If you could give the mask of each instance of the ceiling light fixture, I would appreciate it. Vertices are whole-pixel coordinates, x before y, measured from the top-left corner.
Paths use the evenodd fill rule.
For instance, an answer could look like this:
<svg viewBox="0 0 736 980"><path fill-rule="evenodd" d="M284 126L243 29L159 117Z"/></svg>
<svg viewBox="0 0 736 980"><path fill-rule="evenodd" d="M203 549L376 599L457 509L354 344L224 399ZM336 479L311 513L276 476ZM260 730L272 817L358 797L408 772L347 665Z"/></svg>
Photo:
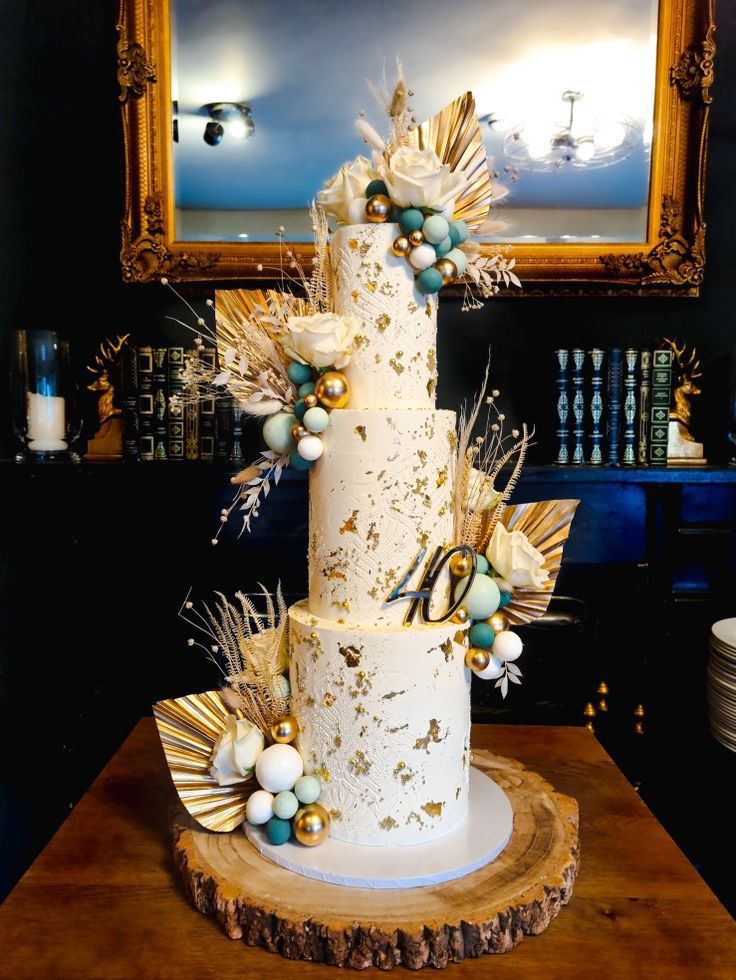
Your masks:
<svg viewBox="0 0 736 980"><path fill-rule="evenodd" d="M255 126L250 107L244 103L222 102L206 104L203 109L210 118L206 125L203 138L208 145L217 146L226 134L229 139L242 141L253 137L255 133Z"/></svg>

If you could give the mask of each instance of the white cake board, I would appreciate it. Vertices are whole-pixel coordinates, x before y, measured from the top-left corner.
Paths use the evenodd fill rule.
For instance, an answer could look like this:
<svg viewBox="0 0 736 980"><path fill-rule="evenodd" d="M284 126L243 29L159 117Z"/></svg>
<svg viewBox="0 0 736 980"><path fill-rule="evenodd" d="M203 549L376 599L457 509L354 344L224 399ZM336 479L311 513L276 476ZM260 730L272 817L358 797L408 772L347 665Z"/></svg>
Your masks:
<svg viewBox="0 0 736 980"><path fill-rule="evenodd" d="M503 850L511 835L513 827L513 810L507 795L491 778L475 768L470 769L469 815L460 827L431 842L402 847L360 845L329 838L321 845L309 848L293 840L277 847L269 842L264 828L243 824L247 838L262 855L278 865L306 877L347 887L367 889L404 889L438 884L462 877L493 861Z"/></svg>

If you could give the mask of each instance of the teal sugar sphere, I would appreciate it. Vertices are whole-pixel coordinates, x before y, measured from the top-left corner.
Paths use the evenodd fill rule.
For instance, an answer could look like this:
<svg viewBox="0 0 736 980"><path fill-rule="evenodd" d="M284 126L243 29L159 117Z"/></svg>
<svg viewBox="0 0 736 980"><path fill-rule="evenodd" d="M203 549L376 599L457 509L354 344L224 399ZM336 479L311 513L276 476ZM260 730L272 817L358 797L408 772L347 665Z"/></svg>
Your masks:
<svg viewBox="0 0 736 980"><path fill-rule="evenodd" d="M300 802L294 793L290 791L282 791L275 796L273 803L273 809L275 816L285 821L289 821L296 813L300 806Z"/></svg>
<svg viewBox="0 0 736 980"><path fill-rule="evenodd" d="M500 592L496 583L488 575L476 575L466 595L468 575L458 581L454 593L454 601L459 601L466 610L470 619L477 620L486 619L498 610L500 602Z"/></svg>
<svg viewBox="0 0 736 980"><path fill-rule="evenodd" d="M317 777L310 775L303 775L297 779L294 788L294 792L299 802L305 805L314 803L319 799L321 791L320 781Z"/></svg>
<svg viewBox="0 0 736 980"><path fill-rule="evenodd" d="M380 179L374 179L367 185L364 196L368 199L375 195L381 195L388 196L388 190L384 181Z"/></svg>
<svg viewBox="0 0 736 980"><path fill-rule="evenodd" d="M437 214L426 218L422 227L422 232L426 240L432 244L438 244L444 240L449 235L449 225L446 219L441 215Z"/></svg>
<svg viewBox="0 0 736 980"><path fill-rule="evenodd" d="M483 649L487 649L492 646L495 638L494 630L486 623L482 622L478 622L473 625L469 632L469 639L471 647L478 647Z"/></svg>
<svg viewBox="0 0 736 980"><path fill-rule="evenodd" d="M490 570L490 565L487 559L482 555L478 554L476 557L476 569L477 573L482 574L488 574Z"/></svg>
<svg viewBox="0 0 736 980"><path fill-rule="evenodd" d="M453 248L451 240L449 236L448 236L439 243L434 245L435 251L438 258L445 257Z"/></svg>
<svg viewBox="0 0 736 980"><path fill-rule="evenodd" d="M298 389L298 394L300 398L304 398L306 395L314 393L315 389L315 383L311 380L300 385Z"/></svg>
<svg viewBox="0 0 736 980"><path fill-rule="evenodd" d="M296 470L301 471L305 471L311 468L313 461L303 459L299 454L295 448L290 453L290 465Z"/></svg>
<svg viewBox="0 0 736 980"><path fill-rule="evenodd" d="M329 415L325 409L318 406L306 410L302 422L305 428L312 433L321 433L325 431L329 424Z"/></svg>
<svg viewBox="0 0 736 980"><path fill-rule="evenodd" d="M468 228L464 221L458 219L450 222L449 229L449 233L453 246L457 246L467 240L469 233Z"/></svg>
<svg viewBox="0 0 736 980"><path fill-rule="evenodd" d="M509 604L511 600L511 592L501 592L500 599L499 608L503 608Z"/></svg>
<svg viewBox="0 0 736 980"><path fill-rule="evenodd" d="M416 279L416 284L418 291L424 295L436 294L440 290L443 284L443 279L441 273L435 267L429 267L420 272Z"/></svg>
<svg viewBox="0 0 736 980"><path fill-rule="evenodd" d="M399 218L399 225L403 234L408 235L413 231L421 229L425 221L424 216L418 209L411 208L403 210Z"/></svg>
<svg viewBox="0 0 736 980"><path fill-rule="evenodd" d="M454 248L445 256L455 264L458 272L458 276L462 276L465 272L467 268L467 256L463 251L458 248Z"/></svg>
<svg viewBox="0 0 736 980"><path fill-rule="evenodd" d="M296 403L294 407L294 415L296 419L300 422L302 422L307 409L306 405L303 398L300 398Z"/></svg>
<svg viewBox="0 0 736 980"><path fill-rule="evenodd" d="M268 417L263 426L263 438L269 448L277 453L285 453L294 448L294 441L290 431L297 421L297 417L293 414L286 412L279 412Z"/></svg>
<svg viewBox="0 0 736 980"><path fill-rule="evenodd" d="M285 844L289 839L291 835L291 821L274 816L266 823L266 832L270 843L277 846Z"/></svg>
<svg viewBox="0 0 736 980"><path fill-rule="evenodd" d="M287 367L287 375L292 382L297 385L303 384L311 380L312 374L311 368L307 364L303 364L298 362L291 362Z"/></svg>

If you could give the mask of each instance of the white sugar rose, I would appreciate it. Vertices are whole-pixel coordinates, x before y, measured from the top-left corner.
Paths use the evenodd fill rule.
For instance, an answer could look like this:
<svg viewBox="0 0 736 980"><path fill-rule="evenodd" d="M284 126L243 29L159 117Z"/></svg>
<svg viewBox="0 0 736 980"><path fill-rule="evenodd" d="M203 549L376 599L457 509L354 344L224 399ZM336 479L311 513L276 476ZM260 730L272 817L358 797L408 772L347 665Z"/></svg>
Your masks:
<svg viewBox="0 0 736 980"><path fill-rule="evenodd" d="M215 744L212 755L210 773L220 786L227 786L243 782L252 774L257 760L264 748L265 741L263 734L256 726L246 719L238 719L233 715L229 715L226 722L226 727Z"/></svg>
<svg viewBox="0 0 736 980"><path fill-rule="evenodd" d="M365 199L365 193L367 185L379 176L369 160L361 155L355 159L343 165L334 177L324 183L323 189L317 193L317 203L324 209L327 214L333 216L342 225L353 223L350 214L350 204L357 199Z"/></svg>
<svg viewBox="0 0 736 980"><path fill-rule="evenodd" d="M359 328L359 321L351 315L339 315L332 313L318 313L310 316L295 316L288 319L286 326L289 335L281 339L282 345L287 354L297 360L317 368L333 367L340 369L348 363Z"/></svg>
<svg viewBox="0 0 736 980"><path fill-rule="evenodd" d="M549 578L549 572L543 568L544 556L532 545L527 537L522 531L516 530L508 531L504 525L499 522L495 527L485 555L493 568L512 588L527 589L542 589Z"/></svg>
<svg viewBox="0 0 736 980"><path fill-rule="evenodd" d="M388 163L382 163L379 168L381 177L386 184L391 200L400 207L426 207L442 211L464 191L467 185L467 178L463 172L451 172L449 165L441 163L436 153L428 148L423 150L405 146L394 151Z"/></svg>

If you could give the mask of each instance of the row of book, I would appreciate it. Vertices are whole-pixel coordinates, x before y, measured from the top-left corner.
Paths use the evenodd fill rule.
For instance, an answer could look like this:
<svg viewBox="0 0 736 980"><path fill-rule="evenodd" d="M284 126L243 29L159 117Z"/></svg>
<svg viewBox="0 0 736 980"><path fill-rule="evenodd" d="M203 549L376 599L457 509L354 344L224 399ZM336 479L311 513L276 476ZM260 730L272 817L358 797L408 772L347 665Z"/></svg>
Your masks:
<svg viewBox="0 0 736 980"><path fill-rule="evenodd" d="M587 352L581 349L555 351L557 397L556 464L628 466L666 465L672 380L672 350L602 349L596 348Z"/></svg>
<svg viewBox="0 0 736 980"><path fill-rule="evenodd" d="M201 361L211 359L214 367L215 349L187 350L182 347L125 347L121 367L121 404L123 423L123 457L126 461L199 460L207 462L242 463L242 413L229 397L213 398L182 402L170 396L184 393L183 375L186 356L197 355Z"/></svg>

